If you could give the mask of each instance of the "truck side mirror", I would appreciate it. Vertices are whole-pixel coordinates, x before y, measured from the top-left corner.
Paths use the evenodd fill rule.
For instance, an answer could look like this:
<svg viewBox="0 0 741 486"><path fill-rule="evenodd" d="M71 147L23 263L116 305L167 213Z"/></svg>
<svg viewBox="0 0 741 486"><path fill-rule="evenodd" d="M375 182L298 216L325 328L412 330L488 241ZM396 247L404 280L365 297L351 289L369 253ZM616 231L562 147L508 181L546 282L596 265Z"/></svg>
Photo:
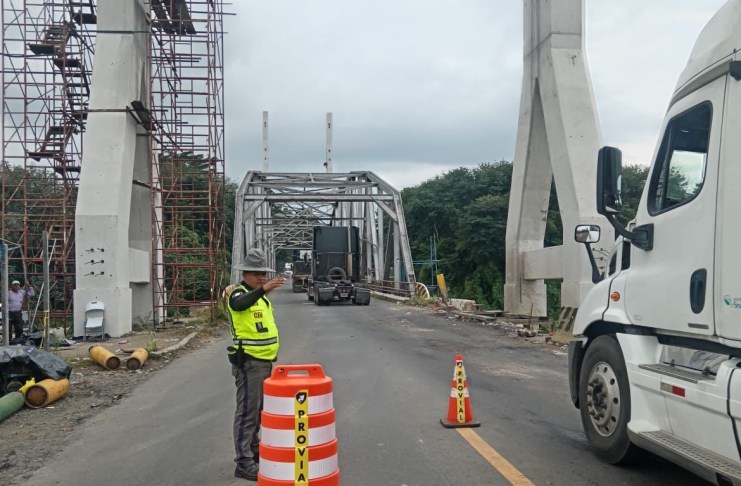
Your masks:
<svg viewBox="0 0 741 486"><path fill-rule="evenodd" d="M575 229L575 233L574 238L576 242L582 243L585 245L588 255L592 272L592 282L595 284L601 281L602 277L596 262L593 251L590 244L598 242L600 239L600 227L596 225L578 225Z"/></svg>
<svg viewBox="0 0 741 486"><path fill-rule="evenodd" d="M616 148L607 146L600 149L598 155L597 180L597 209L598 213L605 216L619 213L622 207L621 194L621 163L622 155L620 150Z"/></svg>
<svg viewBox="0 0 741 486"><path fill-rule="evenodd" d="M599 226L595 225L578 225L575 230L575 241L581 243L597 243L600 239L600 235L601 231Z"/></svg>
<svg viewBox="0 0 741 486"><path fill-rule="evenodd" d="M622 155L619 149L607 146L600 149L598 155L596 203L598 213L604 216L620 236L629 239L632 245L645 251L651 251L653 247L654 228L652 223L636 226L631 232L617 220L615 215L620 212L622 206L621 195L621 163ZM585 234L584 238L591 238ZM575 233L575 238L579 237Z"/></svg>

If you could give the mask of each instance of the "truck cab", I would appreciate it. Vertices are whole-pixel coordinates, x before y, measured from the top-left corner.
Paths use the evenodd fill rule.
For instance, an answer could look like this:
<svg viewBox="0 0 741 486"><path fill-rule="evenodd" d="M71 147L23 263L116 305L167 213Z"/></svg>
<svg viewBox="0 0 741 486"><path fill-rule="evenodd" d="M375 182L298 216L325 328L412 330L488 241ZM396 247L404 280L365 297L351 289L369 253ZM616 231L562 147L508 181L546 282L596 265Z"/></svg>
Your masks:
<svg viewBox="0 0 741 486"><path fill-rule="evenodd" d="M731 0L717 13L700 34L671 99L635 220L625 228L614 218L620 209L620 151L610 147L601 148L598 158L597 207L620 235L602 273L593 268L594 286L581 304L574 323L574 339L569 346L569 375L572 400L580 410L584 429L592 449L611 463L633 462L648 450L675 462L716 484L741 484L741 269L741 223L741 195L737 186L741 176L741 43L741 0ZM597 241L600 227L587 225L576 228L575 239L588 246Z"/></svg>
<svg viewBox="0 0 741 486"><path fill-rule="evenodd" d="M370 290L363 282L363 277L361 273L361 247L358 227L352 226L347 227L335 226L314 226L313 233L311 264L311 272L308 283L308 298L318 305L327 305L335 301L350 301L354 304L361 305L370 305Z"/></svg>
<svg viewBox="0 0 741 486"><path fill-rule="evenodd" d="M297 260L293 262L292 284L292 290L294 293L307 292L308 288L308 282L310 275L310 263L307 257L307 260Z"/></svg>

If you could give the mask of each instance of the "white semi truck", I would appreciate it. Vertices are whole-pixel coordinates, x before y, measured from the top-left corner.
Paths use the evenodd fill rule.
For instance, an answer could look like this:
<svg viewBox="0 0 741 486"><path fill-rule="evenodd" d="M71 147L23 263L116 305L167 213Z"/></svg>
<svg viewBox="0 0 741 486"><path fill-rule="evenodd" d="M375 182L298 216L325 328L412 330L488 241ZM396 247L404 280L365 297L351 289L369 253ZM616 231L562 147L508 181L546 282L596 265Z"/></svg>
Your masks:
<svg viewBox="0 0 741 486"><path fill-rule="evenodd" d="M664 457L719 485L741 485L741 0L729 0L713 18L699 36L669 104L657 148L635 219L625 228L614 218L620 209L620 151L610 147L601 148L598 158L597 207L619 234L604 270L598 271L589 245L599 240L599 226L577 226L574 238L588 246L595 284L581 304L574 323L574 338L569 347L569 379L572 399L580 412L585 433L592 448L610 463L627 463L639 458L647 450Z"/></svg>

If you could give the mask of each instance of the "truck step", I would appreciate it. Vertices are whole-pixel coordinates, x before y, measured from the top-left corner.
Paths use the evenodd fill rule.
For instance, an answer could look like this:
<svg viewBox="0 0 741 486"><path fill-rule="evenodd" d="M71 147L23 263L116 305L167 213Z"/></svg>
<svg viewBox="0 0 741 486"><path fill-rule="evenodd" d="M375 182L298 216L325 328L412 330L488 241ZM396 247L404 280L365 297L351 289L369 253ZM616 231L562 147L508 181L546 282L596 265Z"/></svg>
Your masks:
<svg viewBox="0 0 741 486"><path fill-rule="evenodd" d="M661 363L656 364L645 364L639 365L639 368L673 377L679 379L693 383L697 383L701 381L714 381L716 376L708 374L703 374L682 368Z"/></svg>
<svg viewBox="0 0 741 486"><path fill-rule="evenodd" d="M711 471L735 482L741 482L741 465L715 453L692 444L666 431L660 430L640 433L631 433L633 442L640 447L650 450L661 455L666 451L673 456L666 458L698 473L696 466L700 466L705 472ZM692 467L688 462L694 463ZM702 475L707 478L707 475Z"/></svg>

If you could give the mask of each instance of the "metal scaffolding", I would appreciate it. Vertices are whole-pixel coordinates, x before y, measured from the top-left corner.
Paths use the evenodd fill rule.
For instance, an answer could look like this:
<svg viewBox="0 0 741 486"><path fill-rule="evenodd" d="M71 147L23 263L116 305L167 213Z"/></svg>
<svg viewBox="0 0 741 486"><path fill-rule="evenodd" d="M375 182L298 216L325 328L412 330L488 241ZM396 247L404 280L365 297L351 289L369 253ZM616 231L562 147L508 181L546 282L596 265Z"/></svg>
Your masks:
<svg viewBox="0 0 741 486"><path fill-rule="evenodd" d="M150 65L151 159L154 227L153 249L154 305L156 319L176 317L182 307L208 306L213 314L222 278L226 271L224 216L225 158L224 151L223 2L210 0L150 0L152 13L150 44Z"/></svg>
<svg viewBox="0 0 741 486"><path fill-rule="evenodd" d="M3 0L1 16L3 38L2 57L2 114L3 119L2 144L2 215L0 223L1 237L18 247L9 254L10 274L19 279L28 278L39 287L43 273L42 256L42 232L48 230L51 284L51 317L65 322L71 314L75 272L74 259L74 216L77 184L80 171L96 32L95 4L91 1L51 0Z"/></svg>
<svg viewBox="0 0 741 486"><path fill-rule="evenodd" d="M72 314L72 291L75 285L74 216L91 85L97 25L96 0L3 0L0 12L3 38L2 57L2 164L0 236L18 248L10 253L10 274L19 279L26 277L39 284L42 274L42 231L49 232L52 318L68 327ZM132 182L152 188L153 240L153 298L157 323L168 314L167 309L205 305L213 308L226 264L224 253L224 176L223 5L222 0L149 0L149 108L132 103L129 112L149 133L151 180Z"/></svg>
<svg viewBox="0 0 741 486"><path fill-rule="evenodd" d="M312 249L312 228L317 225L358 226L364 250L361 266L367 279L374 282L392 281L393 286L414 289L416 284L400 193L372 172L326 173L275 173L254 171L247 174L237 192L235 206L235 222L232 258L232 281L239 281L241 273L236 267L251 246L265 251L273 263L276 251L284 249L295 250ZM384 248L391 250L389 259ZM389 237L389 242L385 242L384 233Z"/></svg>

